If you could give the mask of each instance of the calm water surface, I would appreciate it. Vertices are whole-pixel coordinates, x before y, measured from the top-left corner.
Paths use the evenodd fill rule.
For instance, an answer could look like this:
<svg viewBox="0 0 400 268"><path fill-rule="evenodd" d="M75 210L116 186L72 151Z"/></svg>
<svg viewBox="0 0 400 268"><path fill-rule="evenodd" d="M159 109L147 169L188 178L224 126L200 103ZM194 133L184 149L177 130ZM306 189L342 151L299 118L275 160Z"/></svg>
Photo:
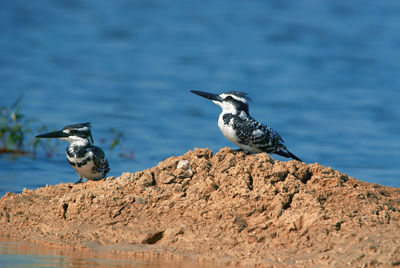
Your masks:
<svg viewBox="0 0 400 268"><path fill-rule="evenodd" d="M181 2L154 0L132 1L88 1L3 0L0 4L0 106L9 106L18 96L23 95L22 112L29 117L37 119L32 128L45 124L52 129L58 129L68 124L91 121L96 144L102 146L101 141L109 139L109 128L115 128L125 133L121 148L111 151L103 145L112 169L110 175L117 176L126 171L136 171L151 167L170 155L180 155L196 147L208 147L215 151L227 146L235 147L217 129L217 117L221 109L208 101L190 93L190 89L218 92L226 90L239 90L248 92L254 98L249 110L255 118L274 128L282 135L291 151L307 162L317 162L332 167L357 178L396 187L400 187L400 34L400 1L304 1L298 2L278 1L221 1ZM0 156L0 196L8 191L19 192L25 187L35 188L48 184L77 181L78 177L66 162L63 150L66 144L61 141L58 152L49 159L39 147L37 158ZM133 157L124 158L119 156L121 150L133 153Z"/></svg>

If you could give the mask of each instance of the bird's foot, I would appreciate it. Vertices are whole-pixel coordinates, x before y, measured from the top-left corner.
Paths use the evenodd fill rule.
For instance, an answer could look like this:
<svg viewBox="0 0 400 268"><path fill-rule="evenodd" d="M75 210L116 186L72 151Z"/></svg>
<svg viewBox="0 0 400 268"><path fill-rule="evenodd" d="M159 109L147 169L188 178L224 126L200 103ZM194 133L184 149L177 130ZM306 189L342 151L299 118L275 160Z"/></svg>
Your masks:
<svg viewBox="0 0 400 268"><path fill-rule="evenodd" d="M82 183L82 177L76 182L74 183L76 184Z"/></svg>

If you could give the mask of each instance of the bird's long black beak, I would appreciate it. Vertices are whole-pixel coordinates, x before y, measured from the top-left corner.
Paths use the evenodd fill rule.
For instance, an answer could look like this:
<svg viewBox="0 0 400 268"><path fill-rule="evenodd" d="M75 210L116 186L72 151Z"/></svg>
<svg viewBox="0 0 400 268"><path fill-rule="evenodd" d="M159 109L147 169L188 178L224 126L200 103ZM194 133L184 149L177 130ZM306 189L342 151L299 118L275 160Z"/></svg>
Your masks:
<svg viewBox="0 0 400 268"><path fill-rule="evenodd" d="M52 132L41 134L34 137L38 138L60 138L67 137L69 136L65 133L61 131L55 131L53 132Z"/></svg>
<svg viewBox="0 0 400 268"><path fill-rule="evenodd" d="M214 101L222 102L223 99L217 94L209 93L201 91L191 90L189 91L191 92L198 95L208 99Z"/></svg>

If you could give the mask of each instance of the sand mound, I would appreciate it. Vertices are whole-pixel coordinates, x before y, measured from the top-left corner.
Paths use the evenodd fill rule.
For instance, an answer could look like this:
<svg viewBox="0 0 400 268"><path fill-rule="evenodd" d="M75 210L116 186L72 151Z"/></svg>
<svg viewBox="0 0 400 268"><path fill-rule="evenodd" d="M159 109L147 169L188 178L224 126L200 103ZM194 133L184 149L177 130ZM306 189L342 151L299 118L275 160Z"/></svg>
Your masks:
<svg viewBox="0 0 400 268"><path fill-rule="evenodd" d="M214 155L209 149L196 149L178 157L170 157L155 167L134 173L123 173L120 177L75 185L70 183L44 187L36 190L25 190L20 194L8 193L0 199L0 233L10 239L57 243L68 246L95 248L102 245L128 252L145 252L186 256L195 260L218 263L263 264L277 266L296 265L346 265L359 266L400 265L400 190L360 181L318 164L306 164L295 161L284 162L274 161L266 154L248 155L225 148Z"/></svg>

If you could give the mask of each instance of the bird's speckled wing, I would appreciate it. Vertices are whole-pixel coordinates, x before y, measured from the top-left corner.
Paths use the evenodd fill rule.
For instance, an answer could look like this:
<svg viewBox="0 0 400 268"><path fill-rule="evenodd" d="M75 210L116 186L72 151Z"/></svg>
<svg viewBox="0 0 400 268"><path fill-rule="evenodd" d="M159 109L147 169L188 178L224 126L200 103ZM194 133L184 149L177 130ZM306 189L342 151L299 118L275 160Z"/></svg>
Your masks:
<svg viewBox="0 0 400 268"><path fill-rule="evenodd" d="M240 143L251 146L254 146L268 153L273 153L278 149L284 147L283 140L278 133L271 128L260 123L252 118L248 118L244 119L239 116L235 116L233 115L231 119L233 119L233 127L235 130L239 139Z"/></svg>
<svg viewBox="0 0 400 268"><path fill-rule="evenodd" d="M253 133L252 137L253 135L254 144L261 148L265 151L269 151L270 150L274 151L284 146L283 144L284 142L280 135L274 130L271 128L265 125L258 123L257 130Z"/></svg>
<svg viewBox="0 0 400 268"><path fill-rule="evenodd" d="M109 171L110 171L109 164L102 149L98 147L94 146L92 146L91 151L92 149L93 157L93 161L97 172L100 172L104 174L104 178Z"/></svg>

